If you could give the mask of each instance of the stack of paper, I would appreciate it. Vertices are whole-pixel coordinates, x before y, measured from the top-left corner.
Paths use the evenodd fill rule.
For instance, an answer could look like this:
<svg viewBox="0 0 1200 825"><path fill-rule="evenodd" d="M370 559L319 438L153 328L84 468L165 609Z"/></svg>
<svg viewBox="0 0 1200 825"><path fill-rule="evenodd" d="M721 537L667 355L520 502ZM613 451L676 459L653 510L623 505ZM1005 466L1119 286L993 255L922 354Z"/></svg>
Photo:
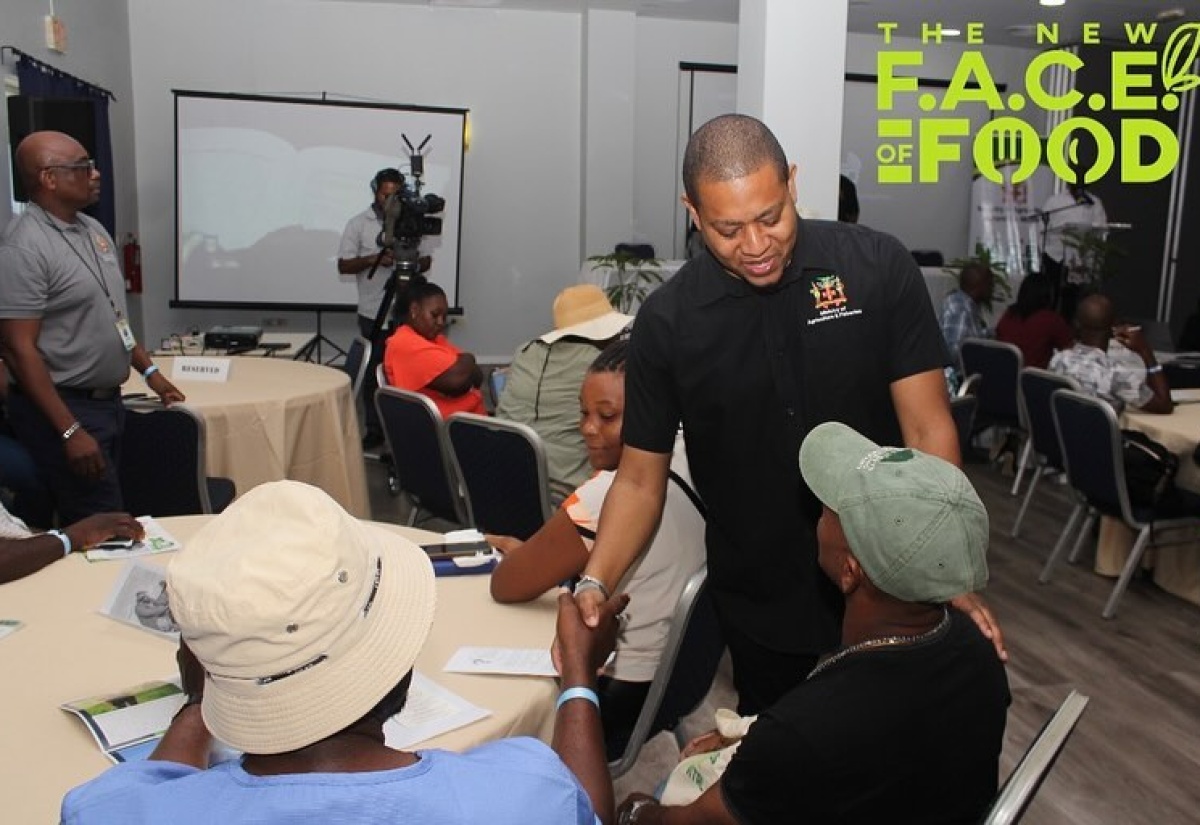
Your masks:
<svg viewBox="0 0 1200 825"><path fill-rule="evenodd" d="M137 685L119 694L84 698L62 704L60 708L79 717L91 733L104 753L114 762L137 761L148 757L168 727L174 715L184 703L185 697L178 681L162 680Z"/></svg>

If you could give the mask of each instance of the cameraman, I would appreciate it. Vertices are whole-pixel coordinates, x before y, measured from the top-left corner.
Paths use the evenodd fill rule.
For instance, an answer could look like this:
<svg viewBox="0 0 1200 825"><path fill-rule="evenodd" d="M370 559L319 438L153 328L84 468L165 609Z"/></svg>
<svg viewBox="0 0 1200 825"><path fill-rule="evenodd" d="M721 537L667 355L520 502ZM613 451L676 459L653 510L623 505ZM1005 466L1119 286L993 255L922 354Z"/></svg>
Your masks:
<svg viewBox="0 0 1200 825"><path fill-rule="evenodd" d="M363 448L370 449L383 443L383 433L373 401L376 388L376 366L381 362L386 334L382 331L373 339L372 332L394 264L392 249L382 249L379 242L384 225L384 207L388 198L403 187L404 178L396 168L384 168L376 174L370 184L374 199L370 207L349 220L340 241L337 265L339 274L356 276L358 295L357 319L361 335L372 343L371 356L364 379L363 395L366 421Z"/></svg>

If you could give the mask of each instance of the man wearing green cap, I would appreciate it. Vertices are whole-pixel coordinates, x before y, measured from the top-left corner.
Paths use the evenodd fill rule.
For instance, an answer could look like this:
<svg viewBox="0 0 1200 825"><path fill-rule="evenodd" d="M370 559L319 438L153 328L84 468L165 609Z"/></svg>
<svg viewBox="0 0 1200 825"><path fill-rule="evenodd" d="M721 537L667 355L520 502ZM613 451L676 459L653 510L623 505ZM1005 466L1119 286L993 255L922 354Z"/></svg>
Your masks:
<svg viewBox="0 0 1200 825"><path fill-rule="evenodd" d="M619 823L770 823L780 822L903 823L971 823L980 821L997 789L998 764L1010 696L1003 666L990 643L967 615L946 606L952 596L981 589L987 581L988 516L966 476L950 463L914 449L881 447L841 423L829 422L814 428L800 447L802 477L824 506L817 527L820 567L842 594L845 602L840 648L820 661L806 680L757 718L719 781L687 807L664 807L638 794L623 804Z"/></svg>

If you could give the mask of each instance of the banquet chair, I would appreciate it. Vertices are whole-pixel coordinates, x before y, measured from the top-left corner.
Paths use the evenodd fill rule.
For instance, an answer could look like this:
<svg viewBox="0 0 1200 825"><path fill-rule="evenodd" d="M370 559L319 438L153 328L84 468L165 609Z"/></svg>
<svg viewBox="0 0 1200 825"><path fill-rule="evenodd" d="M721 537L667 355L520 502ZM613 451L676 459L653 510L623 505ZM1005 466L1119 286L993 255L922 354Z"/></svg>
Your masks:
<svg viewBox="0 0 1200 825"><path fill-rule="evenodd" d="M388 380L382 362L376 366L376 382L378 387L392 386Z"/></svg>
<svg viewBox="0 0 1200 825"><path fill-rule="evenodd" d="M408 526L413 526L422 513L460 524L468 523L466 511L450 456L442 419L432 400L420 393L381 385L376 392L375 402L390 455L389 488L395 495L403 494L411 504Z"/></svg>
<svg viewBox="0 0 1200 825"><path fill-rule="evenodd" d="M182 404L174 404L168 408L127 408L118 466L118 476L125 510L138 515L148 514L156 517L221 513L236 496L235 482L226 478L208 476L206 469L206 441L204 421L196 412Z"/></svg>
<svg viewBox="0 0 1200 825"><path fill-rule="evenodd" d="M525 424L470 413L454 413L446 420L446 430L455 469L463 484L469 523L481 531L516 537L523 541L529 539L552 515L545 450L541 437Z"/></svg>
<svg viewBox="0 0 1200 825"><path fill-rule="evenodd" d="M972 435L988 429L997 429L1001 436L1024 433L1025 429L1019 398L1019 377L1023 364L1022 352L1014 345L989 339L967 338L960 344L960 366L962 375L969 376L978 374L981 378L977 393L979 401ZM1027 440L1017 468L1011 493L1016 496L1028 458L1030 448Z"/></svg>
<svg viewBox="0 0 1200 825"><path fill-rule="evenodd" d="M1179 489L1168 499L1153 506L1133 505L1129 498L1122 455L1122 440L1115 412L1109 404L1094 396L1070 390L1059 389L1051 397L1052 412L1069 484L1079 497L1065 530L1046 562L1038 579L1040 583L1048 582L1066 543L1066 537L1079 517L1086 512L1085 522L1069 558L1071 562L1076 561L1084 538L1102 515L1120 519L1138 535L1102 613L1107 620L1115 615L1117 606L1152 539L1161 547L1155 536L1160 532L1200 526L1200 496Z"/></svg>
<svg viewBox="0 0 1200 825"><path fill-rule="evenodd" d="M350 345L342 365L343 371L347 373L351 383L352 395L356 403L359 401L368 364L371 358L372 344L363 337L355 337Z"/></svg>
<svg viewBox="0 0 1200 825"><path fill-rule="evenodd" d="M955 396L950 402L951 412L957 432L960 449L960 454L964 460L970 448L972 429L978 403L977 397L971 394Z"/></svg>
<svg viewBox="0 0 1200 825"><path fill-rule="evenodd" d="M1020 374L1021 401L1028 430L1034 464L1031 480L1011 530L1011 537L1018 537L1024 517L1040 480L1045 474L1063 471L1062 456L1051 408L1051 395L1059 389L1079 390L1079 384L1070 377L1034 367L1025 367Z"/></svg>
<svg viewBox="0 0 1200 825"><path fill-rule="evenodd" d="M695 710L708 694L725 648L713 604L706 585L707 568L702 566L688 580L678 598L665 645L655 675L624 751L618 758L609 762L610 774L615 780L634 766L644 742L665 729L676 733L679 720Z"/></svg>
<svg viewBox="0 0 1200 825"><path fill-rule="evenodd" d="M984 821L984 825L1011 825L1020 821L1071 735L1089 702L1089 697L1072 690L1056 711L1047 721L1024 754L1002 787Z"/></svg>

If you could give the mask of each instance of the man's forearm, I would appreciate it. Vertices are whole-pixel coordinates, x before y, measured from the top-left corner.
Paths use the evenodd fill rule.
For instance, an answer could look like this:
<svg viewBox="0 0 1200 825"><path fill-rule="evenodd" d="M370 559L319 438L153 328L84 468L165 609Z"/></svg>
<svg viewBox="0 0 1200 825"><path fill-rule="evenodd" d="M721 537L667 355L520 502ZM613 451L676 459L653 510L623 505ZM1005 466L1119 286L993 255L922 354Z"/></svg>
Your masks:
<svg viewBox="0 0 1200 825"><path fill-rule="evenodd" d="M563 703L557 712L552 747L577 779L588 795L594 811L603 823L611 823L614 809L612 782L606 759L603 731L599 709L587 699L577 698ZM595 692L595 674L588 672L586 667L563 667L562 688L585 687Z"/></svg>
<svg viewBox="0 0 1200 825"><path fill-rule="evenodd" d="M596 541L589 558L585 574L600 580L612 593L626 572L648 544L660 519L665 499L666 478L670 456L660 456L663 479L642 476L619 469L608 494L605 498L598 525Z"/></svg>
<svg viewBox="0 0 1200 825"><path fill-rule="evenodd" d="M47 533L22 539L0 539L0 584L16 580L38 571L64 556L64 548L62 542L56 537Z"/></svg>

